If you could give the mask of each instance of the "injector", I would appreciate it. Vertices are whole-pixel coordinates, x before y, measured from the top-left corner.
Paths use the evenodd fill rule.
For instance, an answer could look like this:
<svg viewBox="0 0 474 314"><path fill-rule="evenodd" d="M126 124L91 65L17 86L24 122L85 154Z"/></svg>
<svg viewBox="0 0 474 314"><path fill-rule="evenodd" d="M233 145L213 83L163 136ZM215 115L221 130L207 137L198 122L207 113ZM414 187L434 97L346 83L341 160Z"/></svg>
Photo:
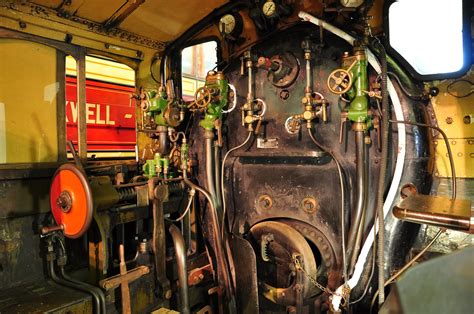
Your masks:
<svg viewBox="0 0 474 314"><path fill-rule="evenodd" d="M291 134L296 134L301 126L301 121L306 121L307 128L312 128L312 121L319 117L324 122L328 122L328 117L327 110L328 104L324 96L320 93L314 92L312 88L313 82L311 61L313 57L316 47L310 40L306 39L301 44L304 54L306 74L306 83L304 93L304 95L301 100L304 110L302 113L293 115L288 118L285 124L286 129Z"/></svg>
<svg viewBox="0 0 474 314"><path fill-rule="evenodd" d="M255 58L252 54L250 50L247 50L244 54L242 61L244 63L247 70L248 78L248 91L246 103L241 107L242 119L242 126L247 126L248 131L257 134L259 133L260 128L266 109L266 103L262 99L256 98L255 99L253 85L253 74L254 60ZM255 129L254 127L254 123L257 122Z"/></svg>

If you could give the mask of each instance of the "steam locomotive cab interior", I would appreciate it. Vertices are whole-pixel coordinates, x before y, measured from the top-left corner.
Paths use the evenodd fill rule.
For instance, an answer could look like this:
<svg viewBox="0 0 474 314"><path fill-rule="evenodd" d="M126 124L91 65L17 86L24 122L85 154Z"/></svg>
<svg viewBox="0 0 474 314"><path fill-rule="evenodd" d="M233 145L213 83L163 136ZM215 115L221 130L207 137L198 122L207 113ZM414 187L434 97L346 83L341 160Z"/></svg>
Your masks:
<svg viewBox="0 0 474 314"><path fill-rule="evenodd" d="M472 57L472 10L469 1L385 0L330 0L180 1L0 0L0 313L469 313L473 312L474 261L474 107Z"/></svg>

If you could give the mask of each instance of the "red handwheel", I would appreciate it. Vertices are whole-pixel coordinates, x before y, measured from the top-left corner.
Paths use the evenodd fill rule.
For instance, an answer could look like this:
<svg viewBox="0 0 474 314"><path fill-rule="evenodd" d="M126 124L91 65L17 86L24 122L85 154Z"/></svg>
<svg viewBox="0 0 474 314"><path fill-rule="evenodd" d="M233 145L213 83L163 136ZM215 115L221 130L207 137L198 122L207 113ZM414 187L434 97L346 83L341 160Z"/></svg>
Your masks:
<svg viewBox="0 0 474 314"><path fill-rule="evenodd" d="M72 164L64 164L55 172L50 189L50 204L53 216L56 222L62 229L66 237L73 238L77 238L83 235L88 229L91 223L93 215L93 206L91 189L86 177L77 167Z"/></svg>

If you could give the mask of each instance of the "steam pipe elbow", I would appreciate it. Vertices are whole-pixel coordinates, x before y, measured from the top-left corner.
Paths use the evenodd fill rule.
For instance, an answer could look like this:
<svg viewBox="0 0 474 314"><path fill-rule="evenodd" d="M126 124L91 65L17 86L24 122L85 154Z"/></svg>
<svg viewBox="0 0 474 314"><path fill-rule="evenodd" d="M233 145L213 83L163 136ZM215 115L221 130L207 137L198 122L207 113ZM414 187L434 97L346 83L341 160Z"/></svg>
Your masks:
<svg viewBox="0 0 474 314"><path fill-rule="evenodd" d="M173 224L169 228L170 235L171 235L174 247L175 252L178 271L178 277L180 293L180 312L186 314L190 314L189 295L188 287L187 268L187 260L186 247L183 236L178 228Z"/></svg>

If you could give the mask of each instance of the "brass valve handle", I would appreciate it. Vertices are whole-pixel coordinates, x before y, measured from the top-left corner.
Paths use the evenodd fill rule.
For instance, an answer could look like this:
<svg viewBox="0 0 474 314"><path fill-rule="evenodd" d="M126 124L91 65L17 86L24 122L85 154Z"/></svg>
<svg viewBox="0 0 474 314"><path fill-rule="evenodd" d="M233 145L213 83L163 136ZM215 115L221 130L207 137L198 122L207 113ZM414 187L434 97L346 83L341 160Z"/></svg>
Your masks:
<svg viewBox="0 0 474 314"><path fill-rule="evenodd" d="M205 87L201 87L196 90L195 95L194 105L200 110L204 109L207 107L211 100L211 93L209 89Z"/></svg>
<svg viewBox="0 0 474 314"><path fill-rule="evenodd" d="M348 70L342 69L337 69L330 73L327 81L327 85L330 91L335 94L340 95L341 95L349 91L352 85L352 76Z"/></svg>

